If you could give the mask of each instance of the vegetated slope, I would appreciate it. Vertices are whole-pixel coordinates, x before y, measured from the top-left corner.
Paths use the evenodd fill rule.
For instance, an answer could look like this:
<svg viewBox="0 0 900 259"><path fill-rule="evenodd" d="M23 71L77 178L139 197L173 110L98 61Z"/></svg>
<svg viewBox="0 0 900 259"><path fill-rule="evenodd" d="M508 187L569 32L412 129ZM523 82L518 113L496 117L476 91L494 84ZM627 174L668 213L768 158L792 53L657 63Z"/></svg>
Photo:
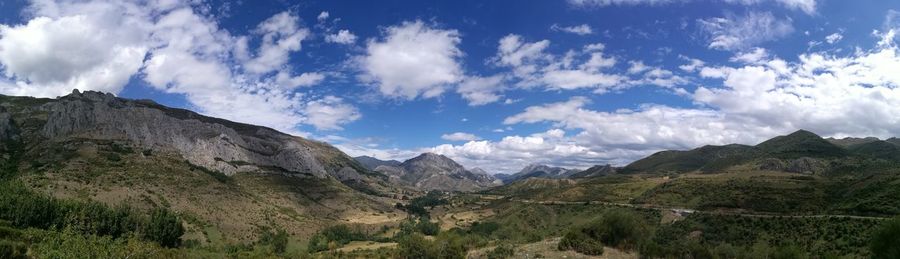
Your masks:
<svg viewBox="0 0 900 259"><path fill-rule="evenodd" d="M554 201L596 201L619 202L709 210L745 211L755 213L808 214L894 215L900 212L900 199L889 198L900 196L900 147L888 141L865 139L843 147L834 144L810 132L802 130L785 136L776 137L754 146L738 145L706 146L686 151L663 151L637 161L611 174L609 168L599 166L574 175L573 182L522 182L492 189L487 192L521 199ZM591 171L603 171L608 173L590 173Z"/></svg>
<svg viewBox="0 0 900 259"><path fill-rule="evenodd" d="M386 182L387 176L369 170L342 152L327 144L281 133L272 129L203 116L186 110L169 108L146 100L128 100L97 92L75 93L55 99L0 96L0 140L4 142L3 162L18 169L17 176L34 190L67 199L100 201L111 205L124 204L137 208L169 207L186 220L188 231L184 238L202 243L253 242L264 228L281 228L300 239L319 228L337 221L364 219L373 222L403 217L402 213L391 206L396 188Z"/></svg>
<svg viewBox="0 0 900 259"><path fill-rule="evenodd" d="M789 135L779 136L763 142L755 146L750 146L735 144L720 146L704 146L696 149L685 151L662 151L634 162L628 165L620 171L624 173L656 173L669 172L680 173L697 171L706 173L721 172L734 166L745 165L751 165L759 169L803 173L821 173L830 169L827 164L831 161L857 157L873 157L873 153L865 149L857 150L852 148L848 149L834 144L808 131L800 130ZM860 142L869 145L879 142Z"/></svg>
<svg viewBox="0 0 900 259"><path fill-rule="evenodd" d="M393 182L415 187L420 190L428 191L432 190L451 191L469 191L482 189L486 187L494 186L498 184L498 180L481 170L468 170L461 165L446 156L432 153L425 153L405 161L397 166L380 166L376 168L376 171L387 175Z"/></svg>

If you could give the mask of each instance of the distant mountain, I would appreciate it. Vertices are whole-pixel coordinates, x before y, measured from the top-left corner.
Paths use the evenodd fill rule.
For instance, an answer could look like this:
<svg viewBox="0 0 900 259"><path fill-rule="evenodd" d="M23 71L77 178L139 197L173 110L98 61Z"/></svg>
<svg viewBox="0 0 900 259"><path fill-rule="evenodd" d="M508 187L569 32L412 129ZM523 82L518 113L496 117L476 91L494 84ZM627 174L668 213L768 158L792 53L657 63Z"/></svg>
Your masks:
<svg viewBox="0 0 900 259"><path fill-rule="evenodd" d="M373 157L367 156L359 156L353 158L365 167L370 170L375 170L379 166L385 165L386 166L397 166L401 164L401 161L391 160L381 160Z"/></svg>
<svg viewBox="0 0 900 259"><path fill-rule="evenodd" d="M605 176L611 175L616 173L620 169L607 164L605 165L597 165L587 169L583 171L577 172L570 175L569 178L585 178Z"/></svg>
<svg viewBox="0 0 900 259"><path fill-rule="evenodd" d="M403 184L409 185L421 190L464 191L471 191L497 185L496 178L479 169L471 170L467 170L461 165L446 156L432 153L424 153L416 157L407 160L396 166L386 165L378 166L375 170L389 176L392 181Z"/></svg>
<svg viewBox="0 0 900 259"><path fill-rule="evenodd" d="M662 151L629 164L619 171L623 173L684 172L698 171L707 173L719 172L738 165L742 165L762 170L781 171L803 173L821 173L829 170L834 165L828 161L840 160L851 157L860 157L879 158L900 161L900 148L895 144L875 138L861 138L825 139L809 131L800 130L788 135L776 137L765 141L755 146L733 144L721 146L715 146L709 145L686 151Z"/></svg>
<svg viewBox="0 0 900 259"><path fill-rule="evenodd" d="M525 167L518 172L514 174L508 176L502 181L505 183L509 183L525 179L532 178L545 178L552 179L567 178L571 174L578 172L577 170L572 170L564 168L558 167L553 167L545 165L537 164L530 164Z"/></svg>

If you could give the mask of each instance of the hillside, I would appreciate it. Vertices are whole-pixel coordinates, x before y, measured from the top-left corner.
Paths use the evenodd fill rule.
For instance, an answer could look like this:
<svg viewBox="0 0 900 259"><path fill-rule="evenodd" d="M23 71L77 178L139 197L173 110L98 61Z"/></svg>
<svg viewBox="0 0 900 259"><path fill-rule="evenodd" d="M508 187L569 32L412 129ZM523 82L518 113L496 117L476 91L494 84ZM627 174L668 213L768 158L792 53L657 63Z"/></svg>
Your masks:
<svg viewBox="0 0 900 259"><path fill-rule="evenodd" d="M185 221L186 232L183 239L202 244L222 245L254 242L267 229L284 229L299 243L318 229L336 222L356 222L368 224L380 224L404 217L404 213L393 207L399 189L388 183L386 176L368 169L331 145L278 132L272 129L203 116L186 110L170 108L145 100L128 100L97 92L75 92L57 99L0 96L0 137L4 144L4 154L3 167L12 169L7 173L35 191L68 200L97 201L113 206L124 204L139 210L166 208L177 212Z"/></svg>
<svg viewBox="0 0 900 259"><path fill-rule="evenodd" d="M523 181L492 189L485 193L508 196L516 199L579 202L599 201L708 210L744 211L797 214L830 213L858 215L892 215L900 213L900 201L889 198L900 193L900 146L873 138L845 139L837 145L810 132L801 130L788 135L776 137L754 146L739 145L707 146L685 151L662 151L636 161L618 170L608 166L596 166L572 175L571 180L561 181Z"/></svg>

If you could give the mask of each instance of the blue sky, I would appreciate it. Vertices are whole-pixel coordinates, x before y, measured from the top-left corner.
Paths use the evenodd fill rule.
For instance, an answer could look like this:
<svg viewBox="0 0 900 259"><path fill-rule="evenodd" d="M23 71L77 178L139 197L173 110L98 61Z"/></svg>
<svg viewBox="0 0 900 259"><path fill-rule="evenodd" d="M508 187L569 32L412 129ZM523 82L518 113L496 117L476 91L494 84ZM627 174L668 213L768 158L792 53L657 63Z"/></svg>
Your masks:
<svg viewBox="0 0 900 259"><path fill-rule="evenodd" d="M448 155L469 167L481 167L493 172L513 172L531 162L581 168L596 164L623 164L661 149L685 149L707 144L753 143L802 128L830 137L863 136L900 136L900 81L895 29L900 28L900 3L893 1L762 0L400 1L101 1L12 1L0 1L0 94L54 97L75 89L107 91L128 98L142 98L232 120L263 125L297 135L330 142L350 154L402 160L426 151Z"/></svg>

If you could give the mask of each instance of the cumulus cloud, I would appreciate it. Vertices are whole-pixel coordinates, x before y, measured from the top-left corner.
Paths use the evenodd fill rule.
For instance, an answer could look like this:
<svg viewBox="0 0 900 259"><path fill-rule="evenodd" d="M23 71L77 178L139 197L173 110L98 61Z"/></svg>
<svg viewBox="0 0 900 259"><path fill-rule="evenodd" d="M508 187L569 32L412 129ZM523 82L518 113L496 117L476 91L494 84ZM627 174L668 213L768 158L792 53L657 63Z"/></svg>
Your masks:
<svg viewBox="0 0 900 259"><path fill-rule="evenodd" d="M340 125L354 121L360 118L362 116L355 107L347 104L340 98L332 96L327 96L322 99L314 100L308 103L304 109L303 113L308 117L307 123L321 129L328 129L332 130L337 129L341 129Z"/></svg>
<svg viewBox="0 0 900 259"><path fill-rule="evenodd" d="M0 25L0 63L4 69L4 75L15 84L3 90L7 94L52 97L66 94L75 88L83 90L93 89L110 92L118 92L141 67L149 48L144 42L146 36L126 30L127 26L142 26L132 19L121 17L120 23L82 15L73 15L60 17L37 17L22 25L14 26Z"/></svg>
<svg viewBox="0 0 900 259"><path fill-rule="evenodd" d="M464 75L459 60L463 56L463 52L457 47L461 40L459 33L455 30L445 30L432 27L421 21L413 21L386 28L382 40L369 40L366 53L361 59L361 66L365 74L365 79L374 82L382 94L411 100L420 96L424 98L436 97L444 92L447 88L463 79Z"/></svg>
<svg viewBox="0 0 900 259"><path fill-rule="evenodd" d="M342 44L352 44L356 41L357 37L357 36L352 33L348 30L341 30L337 33L333 34L328 34L325 38L326 42Z"/></svg>
<svg viewBox="0 0 900 259"><path fill-rule="evenodd" d="M758 44L778 39L788 35L794 31L791 20L787 18L783 19L778 18L769 12L749 12L742 16L728 15L724 17L720 17L705 19L701 19L697 21L701 29L708 35L710 43L708 45L709 48L723 50L743 50L757 45Z"/></svg>
<svg viewBox="0 0 900 259"><path fill-rule="evenodd" d="M499 75L489 77L480 77L476 76L468 77L457 87L457 91L463 98L467 100L470 106L480 106L498 101L502 96L497 93L503 91L503 77Z"/></svg>
<svg viewBox="0 0 900 259"><path fill-rule="evenodd" d="M353 107L336 98L318 98L306 92L297 91L298 87L314 85L325 79L327 73L315 72L296 73L289 61L290 54L300 51L302 42L311 32L299 24L299 17L289 12L279 13L261 22L247 35L236 36L219 27L216 20L203 14L187 2L177 1L124 2L108 1L36 1L29 8L32 18L23 25L0 25L0 62L4 70L0 91L5 94L51 97L67 93L73 88L117 93L133 78L141 79L150 86L164 92L183 95L195 109L204 114L249 123L263 125L294 134L305 134L296 130L298 125L306 124L321 129L338 129L339 125L358 119L359 115Z"/></svg>
<svg viewBox="0 0 900 259"><path fill-rule="evenodd" d="M601 43L588 44L577 50L569 50L563 55L553 55L545 51L550 45L550 40L543 40L535 42L525 42L520 35L510 34L500 40L498 46L498 54L491 60L496 66L510 68L512 78L518 80L517 86L527 88L541 86L549 90L561 90L592 89L597 93L604 93L611 90L624 88L635 85L655 85L668 87L684 83L687 81L670 71L656 67L644 65L642 61L630 61L631 66L623 72L616 67L618 59L603 52L606 46Z"/></svg>
<svg viewBox="0 0 900 259"><path fill-rule="evenodd" d="M473 141L481 139L481 138L473 134L461 132L454 132L456 133L444 134L440 138L449 141Z"/></svg>
<svg viewBox="0 0 900 259"><path fill-rule="evenodd" d="M554 31L559 31L569 33L580 35L588 35L593 33L593 28L586 24L584 24L573 26L561 26L557 24L553 24L550 29Z"/></svg>

